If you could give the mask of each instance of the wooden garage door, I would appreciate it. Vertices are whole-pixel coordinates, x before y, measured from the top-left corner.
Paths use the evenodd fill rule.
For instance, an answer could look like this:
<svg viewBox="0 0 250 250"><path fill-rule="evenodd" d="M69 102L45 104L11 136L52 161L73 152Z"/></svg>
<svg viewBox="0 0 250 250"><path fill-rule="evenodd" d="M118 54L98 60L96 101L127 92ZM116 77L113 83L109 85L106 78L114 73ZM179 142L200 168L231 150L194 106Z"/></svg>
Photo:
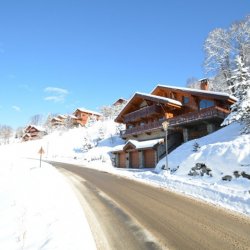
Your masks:
<svg viewBox="0 0 250 250"><path fill-rule="evenodd" d="M126 153L125 152L121 152L120 154L119 152L119 167L121 168L125 168L126 166Z"/></svg>
<svg viewBox="0 0 250 250"><path fill-rule="evenodd" d="M151 168L155 167L155 151L152 149L147 149L149 150L145 150L144 153L144 162L145 168Z"/></svg>
<svg viewBox="0 0 250 250"><path fill-rule="evenodd" d="M139 168L139 155L138 151L133 151L131 152L130 153L130 167L133 168Z"/></svg>

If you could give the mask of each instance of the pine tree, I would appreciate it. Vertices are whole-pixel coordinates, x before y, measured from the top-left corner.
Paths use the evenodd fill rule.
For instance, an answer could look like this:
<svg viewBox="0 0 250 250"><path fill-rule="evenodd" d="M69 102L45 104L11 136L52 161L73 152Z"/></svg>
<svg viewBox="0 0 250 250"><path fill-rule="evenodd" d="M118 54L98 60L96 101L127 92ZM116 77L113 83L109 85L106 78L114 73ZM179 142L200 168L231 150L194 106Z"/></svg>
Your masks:
<svg viewBox="0 0 250 250"><path fill-rule="evenodd" d="M222 125L226 125L231 123L235 121L239 122L244 126L242 132L243 133L250 133L250 74L249 67L246 67L242 59L239 55L236 59L236 68L233 72L231 79L233 83L235 90L235 95L238 99L236 103L231 106L231 113L225 120Z"/></svg>

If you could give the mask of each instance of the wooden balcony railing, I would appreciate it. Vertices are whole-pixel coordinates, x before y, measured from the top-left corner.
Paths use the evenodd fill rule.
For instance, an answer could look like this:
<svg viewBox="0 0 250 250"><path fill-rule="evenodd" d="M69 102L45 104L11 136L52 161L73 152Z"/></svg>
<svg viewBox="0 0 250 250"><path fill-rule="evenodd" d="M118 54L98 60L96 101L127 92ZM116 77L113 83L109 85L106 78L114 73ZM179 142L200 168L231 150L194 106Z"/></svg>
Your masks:
<svg viewBox="0 0 250 250"><path fill-rule="evenodd" d="M152 130L158 129L162 127L162 121L154 121L156 122L152 122L141 126L131 128L121 131L121 136L130 135L134 135L139 134L145 132L154 131Z"/></svg>
<svg viewBox="0 0 250 250"><path fill-rule="evenodd" d="M172 126L178 126L194 122L197 122L213 118L217 118L224 119L229 113L229 111L225 109L215 106L216 107L212 107L200 110L201 111L187 113L173 118L168 119L170 128ZM147 132L150 132L154 130L162 128L162 122L164 121L156 121L140 126L126 129L126 130L121 131L121 135L122 137L126 137L128 135L135 135Z"/></svg>
<svg viewBox="0 0 250 250"><path fill-rule="evenodd" d="M126 115L125 115L124 119L125 123L135 121L140 119L141 118L148 117L154 114L158 114L162 112L161 107L158 105L151 105L153 106L146 107L139 110L133 112Z"/></svg>
<svg viewBox="0 0 250 250"><path fill-rule="evenodd" d="M228 115L230 111L227 110L216 106L212 107L206 108L196 112L187 113L173 118L169 119L170 126L182 125L185 124L196 121L204 120L212 118L219 118L223 119Z"/></svg>

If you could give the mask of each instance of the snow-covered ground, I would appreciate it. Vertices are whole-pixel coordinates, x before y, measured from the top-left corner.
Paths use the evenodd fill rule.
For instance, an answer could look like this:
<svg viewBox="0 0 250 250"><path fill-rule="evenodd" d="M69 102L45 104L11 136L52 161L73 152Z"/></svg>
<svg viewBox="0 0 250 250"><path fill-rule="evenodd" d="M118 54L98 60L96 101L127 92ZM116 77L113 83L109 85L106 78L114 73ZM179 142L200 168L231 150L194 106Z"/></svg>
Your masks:
<svg viewBox="0 0 250 250"><path fill-rule="evenodd" d="M39 168L39 156L38 151L42 146L45 152L44 158L56 161L75 163L80 165L103 170L150 184L168 188L177 192L183 193L250 216L250 180L241 176L236 178L233 172L250 174L250 135L240 135L240 125L232 124L212 134L194 141L190 141L180 146L168 156L170 171L161 170L162 165L164 165L165 159L159 162L156 169L135 170L129 169L118 169L113 167L109 152L115 147L125 143L118 137L118 125L111 121L99 121L88 128L77 128L66 131L56 131L40 140L25 142L17 142L4 146L0 146L0 249L80 249L88 244L87 250L95 248L87 222L74 194L62 176L52 167L48 164L43 163L41 168ZM187 175L198 162L204 164L210 169L209 175L200 176L201 170L196 170L196 176ZM222 176L231 175L232 181L222 181ZM199 146L197 152L193 151L195 142Z"/></svg>
<svg viewBox="0 0 250 250"><path fill-rule="evenodd" d="M41 168L38 160L24 159L13 156L14 152L10 155L8 150L1 148L0 153L0 249L12 250L23 249L21 250L48 249L68 249L96 249L94 241L88 224L82 209L74 193L61 175L49 164L43 163Z"/></svg>

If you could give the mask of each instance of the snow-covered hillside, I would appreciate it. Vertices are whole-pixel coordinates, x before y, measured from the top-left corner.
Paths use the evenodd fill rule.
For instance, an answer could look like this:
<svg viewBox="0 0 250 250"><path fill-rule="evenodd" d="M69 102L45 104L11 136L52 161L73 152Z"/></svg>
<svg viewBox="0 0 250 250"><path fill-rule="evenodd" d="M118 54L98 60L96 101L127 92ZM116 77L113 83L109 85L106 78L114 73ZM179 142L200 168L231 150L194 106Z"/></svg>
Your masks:
<svg viewBox="0 0 250 250"><path fill-rule="evenodd" d="M119 136L119 130L120 126L111 120L107 120L105 121L98 121L87 127L82 127L65 130L57 130L48 135L43 137L42 139L24 142L17 142L0 147L3 154L7 155L9 154L21 157L37 158L39 157L38 152L41 147L44 149L45 153L42 157L54 160L60 160L64 159L65 161L70 160L81 160L85 159L87 161L96 160L100 159L110 164L111 163L110 158L107 153L113 147L123 143Z"/></svg>
<svg viewBox="0 0 250 250"><path fill-rule="evenodd" d="M229 175L233 176L234 171L250 173L250 135L240 135L241 125L234 123L215 132L207 136L194 140L188 142L179 147L169 155L169 165L171 170L178 169L175 174L177 175L186 176L190 171L192 167L195 167L196 163L203 163L213 171L209 172L212 176L212 181L220 181L224 175ZM164 158L157 166L158 171L164 163ZM195 149L195 144L199 146Z"/></svg>

